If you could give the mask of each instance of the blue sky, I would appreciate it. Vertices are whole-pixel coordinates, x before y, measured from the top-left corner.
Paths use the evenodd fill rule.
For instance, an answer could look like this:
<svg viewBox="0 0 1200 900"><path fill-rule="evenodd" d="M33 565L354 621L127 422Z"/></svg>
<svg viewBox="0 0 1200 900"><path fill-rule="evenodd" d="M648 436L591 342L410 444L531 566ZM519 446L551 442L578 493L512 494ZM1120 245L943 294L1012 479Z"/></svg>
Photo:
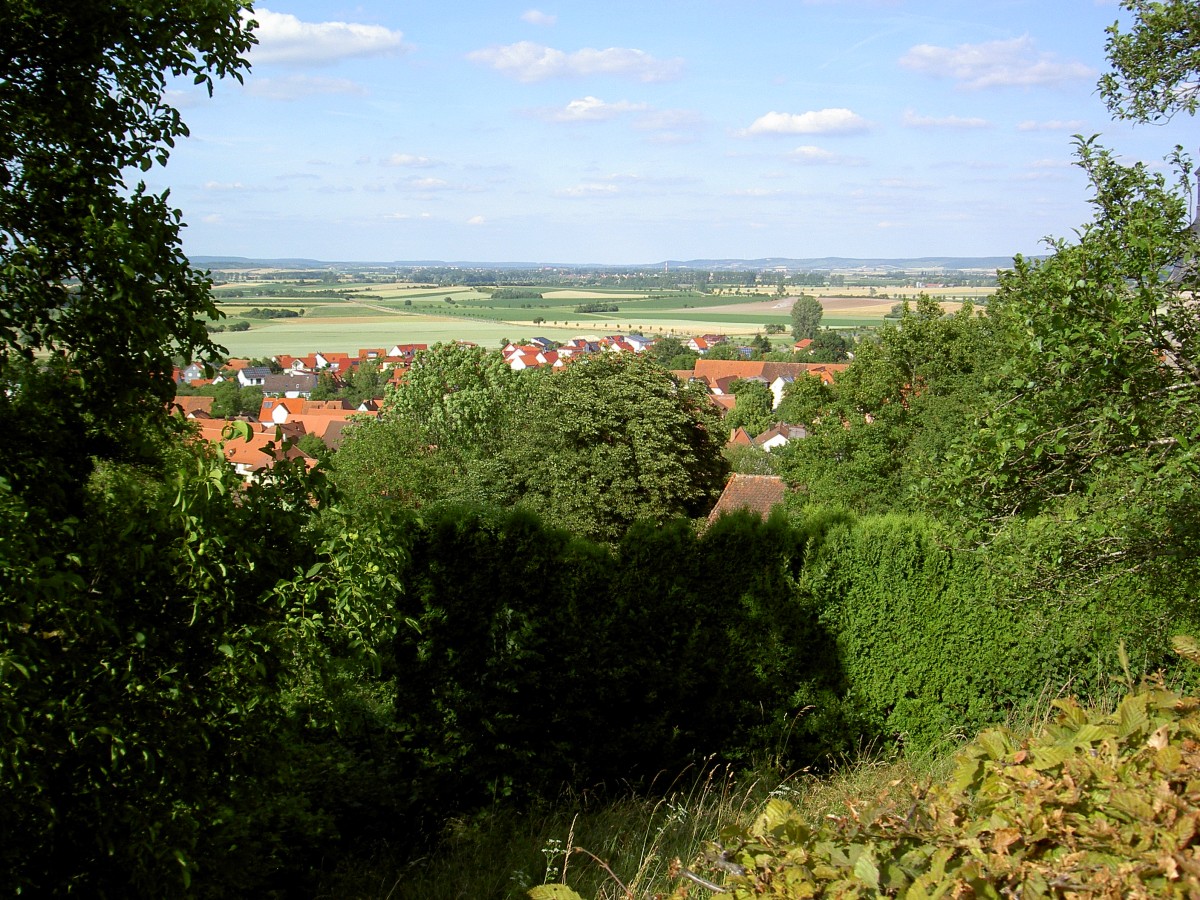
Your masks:
<svg viewBox="0 0 1200 900"><path fill-rule="evenodd" d="M1096 134L1127 158L1158 163L1177 142L1196 150L1196 122L1183 117L1163 127L1112 123L1095 90L1104 64L1105 28L1122 14L1112 0L929 2L910 0L608 0L602 2L343 3L273 0L255 10L259 39L245 84L221 82L213 98L180 82L170 92L193 133L148 180L183 210L189 254L378 261L421 259L631 264L669 259L846 256L1005 255L1041 252L1044 236L1065 236L1089 218L1086 182L1072 163L1072 134Z"/></svg>

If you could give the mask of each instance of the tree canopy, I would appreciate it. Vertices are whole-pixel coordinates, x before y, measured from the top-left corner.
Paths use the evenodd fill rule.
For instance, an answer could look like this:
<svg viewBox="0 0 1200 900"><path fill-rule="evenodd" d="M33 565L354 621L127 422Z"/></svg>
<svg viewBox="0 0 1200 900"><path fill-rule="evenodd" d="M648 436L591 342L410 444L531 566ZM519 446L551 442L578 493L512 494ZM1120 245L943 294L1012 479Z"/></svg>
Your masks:
<svg viewBox="0 0 1200 900"><path fill-rule="evenodd" d="M792 335L795 340L815 339L818 335L823 314L823 309L817 299L807 294L801 294L793 304L791 311Z"/></svg>
<svg viewBox="0 0 1200 900"><path fill-rule="evenodd" d="M241 76L253 38L245 4L223 0L175 3L162 0L120 0L103 6L31 2L7 7L0 42L0 292L0 384L42 376L62 382L56 416L73 424L75 448L61 447L64 462L82 453L128 454L137 448L139 428L172 397L171 358L176 351L190 359L218 357L203 322L218 315L205 277L191 268L180 244L181 214L170 206L167 194L154 194L129 175L165 163L176 140L189 133L179 113L166 99L166 75L185 76L212 89L214 78ZM0 462L22 486L37 477L21 465L21 444L41 440L28 431L47 431L46 415L17 401L0 404ZM51 370L16 370L16 360L32 360L35 354L59 361ZM65 465L71 481L79 483L80 467Z"/></svg>
<svg viewBox="0 0 1200 900"><path fill-rule="evenodd" d="M678 384L654 362L634 354L603 354L577 359L562 371L539 378L519 431L513 433L507 449L516 495L522 504L542 512L550 522L600 540L615 541L638 518L662 523L674 517L704 515L715 501L724 483L723 429L702 387Z"/></svg>
<svg viewBox="0 0 1200 900"><path fill-rule="evenodd" d="M1121 7L1134 14L1134 22L1128 31L1123 30L1118 21L1108 28L1106 51L1112 69L1100 79L1100 92L1111 113L1119 118L1140 122L1163 121L1182 111L1192 116L1200 105L1200 8L1194 0L1122 0Z"/></svg>

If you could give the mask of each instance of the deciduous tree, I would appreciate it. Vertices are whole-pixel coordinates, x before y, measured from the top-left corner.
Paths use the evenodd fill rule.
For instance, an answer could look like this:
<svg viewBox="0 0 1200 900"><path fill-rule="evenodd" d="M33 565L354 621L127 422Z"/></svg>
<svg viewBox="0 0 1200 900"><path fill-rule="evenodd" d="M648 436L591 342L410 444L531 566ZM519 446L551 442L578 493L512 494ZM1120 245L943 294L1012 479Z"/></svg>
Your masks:
<svg viewBox="0 0 1200 900"><path fill-rule="evenodd" d="M823 313L823 309L816 298L806 294L801 294L794 303L791 312L792 332L794 340L812 339L817 338Z"/></svg>
<svg viewBox="0 0 1200 900"><path fill-rule="evenodd" d="M649 359L631 354L605 354L579 358L561 372L539 379L518 433L513 433L507 456L514 483L514 498L543 514L550 523L605 541L616 541L636 519L662 522L675 517L703 515L715 501L724 483L723 428L702 388L692 385L680 385Z"/></svg>

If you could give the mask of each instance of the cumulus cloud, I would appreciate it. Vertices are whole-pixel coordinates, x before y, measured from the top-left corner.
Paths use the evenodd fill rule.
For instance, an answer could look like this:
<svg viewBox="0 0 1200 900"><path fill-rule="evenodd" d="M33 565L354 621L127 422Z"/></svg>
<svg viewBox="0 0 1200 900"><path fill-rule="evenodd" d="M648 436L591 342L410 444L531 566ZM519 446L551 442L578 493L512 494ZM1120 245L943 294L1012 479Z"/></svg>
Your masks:
<svg viewBox="0 0 1200 900"><path fill-rule="evenodd" d="M628 77L644 82L664 81L678 76L682 70L682 59L660 60L638 49L618 48L597 49L587 48L570 53L532 42L525 41L508 45L486 48L468 53L470 61L489 66L506 75L524 82L534 82L551 78L602 75Z"/></svg>
<svg viewBox="0 0 1200 900"><path fill-rule="evenodd" d="M965 89L979 89L991 87L1053 85L1080 79L1093 79L1096 71L1081 62L1059 62L1053 54L1036 51L1033 39L1027 35L1018 38L973 44L963 44L953 48L926 44L914 46L898 61L906 69L935 77L952 79Z"/></svg>
<svg viewBox="0 0 1200 900"><path fill-rule="evenodd" d="M249 79L246 85L246 91L252 95L275 101L291 101L319 95L364 95L368 92L360 85L348 79L325 78L302 75L296 75L285 78L267 78Z"/></svg>
<svg viewBox="0 0 1200 900"><path fill-rule="evenodd" d="M910 109L905 111L902 117L902 124L908 127L929 128L971 129L988 127L990 123L985 119L978 117L961 117L953 115L943 116L927 116L919 115Z"/></svg>
<svg viewBox="0 0 1200 900"><path fill-rule="evenodd" d="M626 101L621 101L610 103L590 95L583 98L570 101L565 108L539 110L537 114L548 121L572 123L579 122L590 122L610 120L628 112L644 110L648 107L643 103L633 103Z"/></svg>
<svg viewBox="0 0 1200 900"><path fill-rule="evenodd" d="M521 19L528 24L547 27L552 26L557 22L557 15L547 14L537 9L530 9L521 14Z"/></svg>
<svg viewBox="0 0 1200 900"><path fill-rule="evenodd" d="M783 113L772 111L756 119L745 132L750 135L771 134L830 134L862 132L868 127L867 121L847 108L828 108L799 114Z"/></svg>
<svg viewBox="0 0 1200 900"><path fill-rule="evenodd" d="M1027 120L1019 123L1017 127L1019 131L1070 131L1075 132L1087 126L1085 120L1051 120L1043 121Z"/></svg>
<svg viewBox="0 0 1200 900"><path fill-rule="evenodd" d="M480 215L475 215L477 216L473 216L467 220L467 224L475 226L486 224L486 220L484 216Z"/></svg>
<svg viewBox="0 0 1200 900"><path fill-rule="evenodd" d="M439 162L428 157L404 153L396 153L383 160L383 164L387 166L413 168L425 168L437 166Z"/></svg>
<svg viewBox="0 0 1200 900"><path fill-rule="evenodd" d="M405 49L402 32L389 29L383 26L334 21L317 23L303 21L291 14L277 13L261 7L251 15L259 24L255 32L259 42L250 53L253 63L312 64L332 63L343 59L394 53Z"/></svg>

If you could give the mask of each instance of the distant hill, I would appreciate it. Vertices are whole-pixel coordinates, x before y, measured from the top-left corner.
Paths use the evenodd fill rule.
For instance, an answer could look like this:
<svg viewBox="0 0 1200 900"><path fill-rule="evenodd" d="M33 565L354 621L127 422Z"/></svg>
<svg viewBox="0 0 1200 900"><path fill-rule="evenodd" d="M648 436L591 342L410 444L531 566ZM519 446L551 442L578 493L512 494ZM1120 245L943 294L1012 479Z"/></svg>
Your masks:
<svg viewBox="0 0 1200 900"><path fill-rule="evenodd" d="M396 261L326 261L302 258L260 259L232 256L195 256L190 259L197 268L223 270L246 269L332 269L409 268L516 269L552 268L590 270L663 270L752 271L775 270L798 271L897 271L980 270L989 271L1012 268L1012 258L1008 256L972 257L866 258L832 257L808 258L790 258L665 260L656 263L602 264L507 261L497 262L422 260Z"/></svg>
<svg viewBox="0 0 1200 900"><path fill-rule="evenodd" d="M1013 261L1011 256L969 257L942 256L913 258L846 258L842 257L733 259L702 259L682 261L667 261L658 267L668 266L672 268L725 271L756 271L776 269L815 271L891 270L898 271L929 270L983 270L1010 269Z"/></svg>

